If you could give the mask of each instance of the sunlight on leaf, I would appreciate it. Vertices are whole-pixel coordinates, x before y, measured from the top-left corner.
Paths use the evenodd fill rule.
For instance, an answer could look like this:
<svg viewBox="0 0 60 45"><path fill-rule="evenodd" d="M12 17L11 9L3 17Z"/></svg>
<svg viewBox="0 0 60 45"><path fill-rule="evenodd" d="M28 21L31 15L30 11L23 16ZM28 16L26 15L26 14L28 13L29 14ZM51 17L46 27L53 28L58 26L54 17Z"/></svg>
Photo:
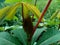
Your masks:
<svg viewBox="0 0 60 45"><path fill-rule="evenodd" d="M15 14L17 9L20 5L20 3L18 3L16 4L10 8L10 9L7 14L6 19L11 20L12 20Z"/></svg>
<svg viewBox="0 0 60 45"><path fill-rule="evenodd" d="M8 6L6 7L5 7L1 9L0 10L0 18L1 20L3 16L4 18L5 13L9 11L7 10L11 7Z"/></svg>

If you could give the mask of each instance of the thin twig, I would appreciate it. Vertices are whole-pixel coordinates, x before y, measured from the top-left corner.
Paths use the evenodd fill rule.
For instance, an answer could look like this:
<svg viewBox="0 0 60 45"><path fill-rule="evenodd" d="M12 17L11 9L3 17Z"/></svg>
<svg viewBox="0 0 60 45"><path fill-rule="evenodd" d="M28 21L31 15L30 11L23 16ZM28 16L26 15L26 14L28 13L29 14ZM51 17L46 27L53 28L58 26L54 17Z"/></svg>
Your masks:
<svg viewBox="0 0 60 45"><path fill-rule="evenodd" d="M33 34L34 33L39 24L44 16L52 0L49 0L48 2L41 15L39 18L37 23L33 30Z"/></svg>

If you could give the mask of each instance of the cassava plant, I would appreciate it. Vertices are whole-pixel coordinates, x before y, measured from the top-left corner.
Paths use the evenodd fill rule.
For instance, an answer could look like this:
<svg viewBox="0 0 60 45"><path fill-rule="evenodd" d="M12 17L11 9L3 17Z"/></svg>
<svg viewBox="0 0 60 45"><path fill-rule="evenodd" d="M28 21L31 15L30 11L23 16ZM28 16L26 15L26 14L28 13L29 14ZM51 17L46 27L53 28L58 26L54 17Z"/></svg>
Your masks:
<svg viewBox="0 0 60 45"><path fill-rule="evenodd" d="M47 26L49 25L50 26L48 23L46 27L46 25L42 26L44 27L38 28L38 25L42 22L43 23L48 22L49 24L48 20L44 21L43 22L44 18L43 18L52 0L49 0L46 6L43 11L44 12L40 12L36 7L36 2L37 0L35 2L35 5L29 4L25 2L20 2L22 3L19 2L11 6L7 6L1 9L0 10L0 31L1 29L0 34L0 45L50 45L54 44L52 45L56 44L54 43L59 44L60 40L60 31L58 29L54 28L48 28ZM60 14L58 10L57 12L53 13L55 14L51 16L49 20L51 22L55 22L53 21L55 17L56 16L60 21L60 16L59 18ZM22 26L18 24L20 24L20 20L19 22L20 18L17 16L16 15L16 14L19 8L20 10L21 8L21 13L18 14L22 16L21 19L22 17L22 23L21 21L22 25ZM33 19L35 16L38 20L35 26L33 24L34 20L33 22L32 19L31 15L29 15L30 13L31 11L33 16L34 14ZM7 22L14 21L12 20L16 21L16 24L9 26L9 23ZM4 24L6 24L5 26L3 25L5 21L8 21ZM6 26L7 24L8 28L6 28ZM60 26L60 23L57 24ZM1 26L2 25L4 26Z"/></svg>

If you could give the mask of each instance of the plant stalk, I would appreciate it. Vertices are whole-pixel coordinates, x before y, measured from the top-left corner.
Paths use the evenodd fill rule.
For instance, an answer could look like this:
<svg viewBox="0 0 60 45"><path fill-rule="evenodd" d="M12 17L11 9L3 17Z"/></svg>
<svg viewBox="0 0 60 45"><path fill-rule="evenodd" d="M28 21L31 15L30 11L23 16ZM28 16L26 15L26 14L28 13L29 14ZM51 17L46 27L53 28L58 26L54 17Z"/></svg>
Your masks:
<svg viewBox="0 0 60 45"><path fill-rule="evenodd" d="M49 0L48 2L41 15L39 18L37 23L33 30L33 34L34 33L39 24L42 20L42 19L44 16L52 0Z"/></svg>
<svg viewBox="0 0 60 45"><path fill-rule="evenodd" d="M27 15L23 12L25 11L24 8L25 10L23 3L22 5L22 12L23 24L24 31L26 32L28 38L27 41L28 41L27 45L30 45L31 40L32 36L31 34L33 29L33 26L31 18L27 13L28 16L25 16Z"/></svg>

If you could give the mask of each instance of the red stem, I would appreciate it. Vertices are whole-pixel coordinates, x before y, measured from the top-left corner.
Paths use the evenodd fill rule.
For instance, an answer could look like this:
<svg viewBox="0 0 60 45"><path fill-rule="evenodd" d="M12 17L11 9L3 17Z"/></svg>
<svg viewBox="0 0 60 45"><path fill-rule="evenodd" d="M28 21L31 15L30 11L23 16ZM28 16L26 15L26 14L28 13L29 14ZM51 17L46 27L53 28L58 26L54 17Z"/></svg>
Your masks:
<svg viewBox="0 0 60 45"><path fill-rule="evenodd" d="M48 2L41 15L39 18L37 23L33 30L33 34L41 21L47 10L52 0L49 0Z"/></svg>

